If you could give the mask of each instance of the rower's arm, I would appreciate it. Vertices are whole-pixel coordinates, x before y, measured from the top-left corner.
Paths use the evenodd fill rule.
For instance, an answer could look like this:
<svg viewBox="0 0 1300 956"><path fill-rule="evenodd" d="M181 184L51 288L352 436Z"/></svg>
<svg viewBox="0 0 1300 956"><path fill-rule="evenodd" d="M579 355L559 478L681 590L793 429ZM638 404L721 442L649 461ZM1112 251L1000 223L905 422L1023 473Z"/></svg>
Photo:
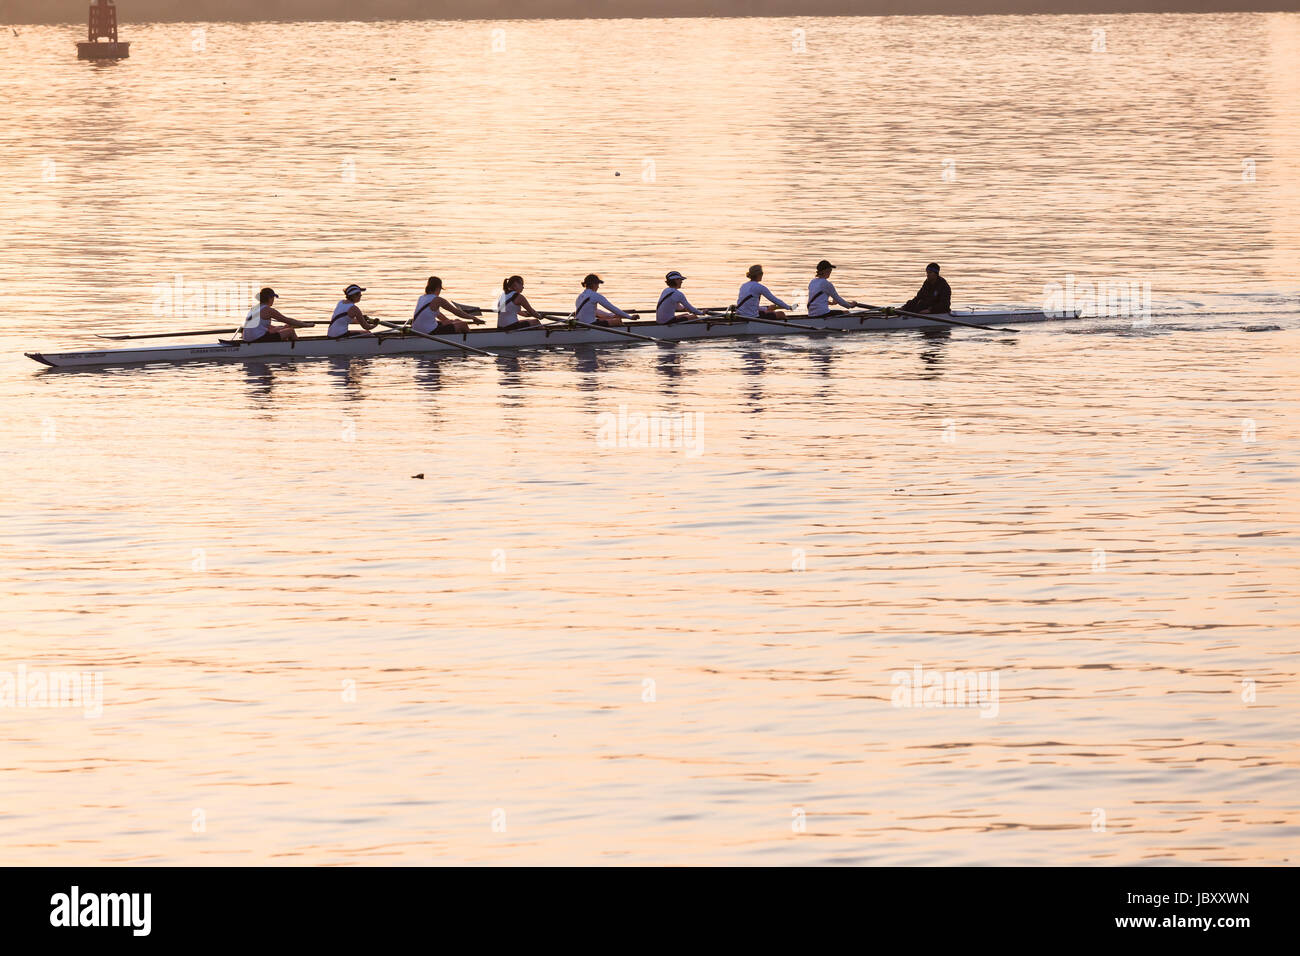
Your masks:
<svg viewBox="0 0 1300 956"><path fill-rule="evenodd" d="M542 316L537 313L522 293L517 293L514 300L518 305L520 312L525 314L532 318L541 320Z"/></svg>
<svg viewBox="0 0 1300 956"><path fill-rule="evenodd" d="M609 300L602 296L597 296L597 301L602 304L618 317L631 320L633 317L627 313L612 304Z"/></svg>
<svg viewBox="0 0 1300 956"><path fill-rule="evenodd" d="M829 297L831 301L845 308L851 308L855 307L855 303L844 300L835 289L833 285L831 285L829 291Z"/></svg>
<svg viewBox="0 0 1300 956"><path fill-rule="evenodd" d="M466 320L473 321L475 317L466 312L455 303L440 296L435 304L435 308L444 308L459 317Z"/></svg>
<svg viewBox="0 0 1300 956"><path fill-rule="evenodd" d="M930 289L928 279L920 288L914 297L902 307L905 311L909 311L917 313L928 313L930 304L933 298Z"/></svg>
<svg viewBox="0 0 1300 956"><path fill-rule="evenodd" d="M687 311L695 315L704 315L701 311L692 306L683 294L677 304L676 311Z"/></svg>
<svg viewBox="0 0 1300 956"><path fill-rule="evenodd" d="M279 321L290 327L297 328L308 326L310 323L285 316L273 307L270 307L269 317L271 321Z"/></svg>
<svg viewBox="0 0 1300 956"><path fill-rule="evenodd" d="M462 304L453 302L451 304L468 312L471 320L482 325L482 320L477 317L476 312L479 311L476 307L462 305Z"/></svg>
<svg viewBox="0 0 1300 956"><path fill-rule="evenodd" d="M766 296L772 303L783 309L791 310L793 307L784 302L769 291L767 291Z"/></svg>

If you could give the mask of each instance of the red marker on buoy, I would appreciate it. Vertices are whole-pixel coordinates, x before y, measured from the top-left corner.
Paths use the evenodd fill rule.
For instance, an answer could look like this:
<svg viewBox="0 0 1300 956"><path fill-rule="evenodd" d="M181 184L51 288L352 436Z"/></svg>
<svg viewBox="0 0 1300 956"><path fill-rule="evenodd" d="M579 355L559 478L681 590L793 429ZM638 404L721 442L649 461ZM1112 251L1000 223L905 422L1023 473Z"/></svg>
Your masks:
<svg viewBox="0 0 1300 956"><path fill-rule="evenodd" d="M129 57L129 42L119 42L117 36L117 23L116 8L112 0L97 0L89 6L88 31L88 41L77 43L78 59L116 59ZM108 42L98 42L101 38Z"/></svg>

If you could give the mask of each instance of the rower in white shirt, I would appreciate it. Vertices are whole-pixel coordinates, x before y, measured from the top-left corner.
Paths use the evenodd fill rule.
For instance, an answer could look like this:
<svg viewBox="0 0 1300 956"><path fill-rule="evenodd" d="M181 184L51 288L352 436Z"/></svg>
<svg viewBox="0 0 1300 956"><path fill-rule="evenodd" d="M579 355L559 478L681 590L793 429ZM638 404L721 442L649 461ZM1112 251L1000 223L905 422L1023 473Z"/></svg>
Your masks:
<svg viewBox="0 0 1300 956"><path fill-rule="evenodd" d="M344 297L335 307L328 326L327 335L331 338L338 338L375 335L371 331L379 322L363 314L358 304L365 289L356 284L349 284L344 291ZM359 324L364 331L349 331L349 325L353 322Z"/></svg>
<svg viewBox="0 0 1300 956"><path fill-rule="evenodd" d="M672 324L690 320L692 316L700 316L704 314L689 303L681 289L682 282L686 278L679 271L669 271L665 277L667 288L661 293L656 309L656 321L661 324Z"/></svg>
<svg viewBox="0 0 1300 956"><path fill-rule="evenodd" d="M747 272L748 281L739 288L736 309L736 314L743 318L757 318L760 314L777 319L784 319L785 313L771 306L762 306L761 301L764 297L780 309L791 310L793 307L774 296L766 286L762 284L763 270L761 265L755 264Z"/></svg>
<svg viewBox="0 0 1300 956"><path fill-rule="evenodd" d="M523 294L524 281L521 276L515 275L503 280L503 291L497 302L498 328L507 331L539 326L543 317L536 312ZM525 319L519 318L521 312L530 317Z"/></svg>
<svg viewBox="0 0 1300 956"><path fill-rule="evenodd" d="M833 310L829 307L832 303L840 305L845 309L864 308L860 302L842 299L830 279L831 270L837 268L827 260L823 259L816 265L816 276L808 285L807 312L810 317L820 317L843 314L842 310Z"/></svg>
<svg viewBox="0 0 1300 956"><path fill-rule="evenodd" d="M412 330L425 334L452 333L463 333L468 331L469 323L477 320L453 302L440 295L443 285L442 280L436 276L431 276L427 279L425 294L418 299L411 323ZM441 309L445 309L464 320L448 319L441 315Z"/></svg>
<svg viewBox="0 0 1300 956"><path fill-rule="evenodd" d="M599 293L598 288L604 281L596 274L588 274L583 281L583 291L577 298L575 305L575 316L580 323L604 326L621 326L623 318L631 320L632 316L615 306ZM603 306L606 311L600 311L597 306Z"/></svg>
<svg viewBox="0 0 1300 956"><path fill-rule="evenodd" d="M260 290L258 304L249 309L241 334L242 341L249 344L260 341L271 342L291 342L297 339L295 329L314 324L293 319L280 313L273 304L278 295L273 289L267 287ZM284 325L275 325L274 321L281 321Z"/></svg>

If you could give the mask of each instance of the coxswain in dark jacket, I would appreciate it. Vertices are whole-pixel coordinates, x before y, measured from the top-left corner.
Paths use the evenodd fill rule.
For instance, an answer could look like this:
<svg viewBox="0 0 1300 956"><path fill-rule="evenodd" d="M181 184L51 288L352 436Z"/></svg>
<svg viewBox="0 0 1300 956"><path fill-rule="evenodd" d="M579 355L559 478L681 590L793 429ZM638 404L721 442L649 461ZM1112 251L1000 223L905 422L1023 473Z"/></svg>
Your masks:
<svg viewBox="0 0 1300 956"><path fill-rule="evenodd" d="M927 277L916 296L902 307L903 311L934 314L948 314L951 310L951 287L939 274L940 269L938 263L930 263L926 268Z"/></svg>

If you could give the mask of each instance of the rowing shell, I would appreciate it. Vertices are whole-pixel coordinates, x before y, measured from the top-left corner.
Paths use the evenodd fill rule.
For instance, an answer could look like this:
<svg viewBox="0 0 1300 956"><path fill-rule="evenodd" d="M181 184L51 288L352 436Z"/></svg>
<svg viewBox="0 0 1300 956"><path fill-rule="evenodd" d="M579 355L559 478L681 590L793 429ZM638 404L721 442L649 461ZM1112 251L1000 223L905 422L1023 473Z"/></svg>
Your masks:
<svg viewBox="0 0 1300 956"><path fill-rule="evenodd" d="M27 357L52 368L93 368L110 366L207 361L256 361L343 356L360 357L451 352L460 353L455 347L412 335L376 337L303 337L294 342L260 342L248 344L233 340L220 340L214 344L133 348L55 353L27 352ZM494 329L475 329L459 334L442 334L480 349L520 349L587 344L629 344L627 340L596 329L558 325L539 329L505 332ZM720 318L715 321L682 323L670 325L647 322L626 323L626 327L644 336L671 341L748 336L780 336L816 334L801 328L785 328L740 320L728 321ZM909 316L874 313L854 313L820 318L796 317L801 324L815 326L817 330L870 331L953 327L946 324ZM968 311L951 313L951 318L979 326L1033 323L1061 318L1038 311Z"/></svg>

